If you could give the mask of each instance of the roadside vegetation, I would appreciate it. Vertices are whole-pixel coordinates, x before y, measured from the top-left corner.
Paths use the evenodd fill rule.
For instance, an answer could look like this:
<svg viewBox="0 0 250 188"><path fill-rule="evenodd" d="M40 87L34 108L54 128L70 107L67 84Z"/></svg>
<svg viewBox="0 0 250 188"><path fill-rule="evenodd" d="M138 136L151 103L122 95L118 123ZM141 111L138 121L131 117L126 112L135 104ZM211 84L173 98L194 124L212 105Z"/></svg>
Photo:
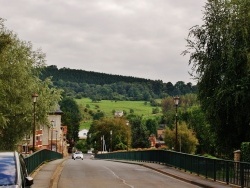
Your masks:
<svg viewBox="0 0 250 188"><path fill-rule="evenodd" d="M45 55L39 50L33 50L31 43L20 40L18 36L4 26L4 20L0 18L0 86L1 90L0 95L0 150L12 150L16 149L16 145L28 135L32 135L33 125L38 127L38 124L42 124L46 126L50 125L47 119L47 114L52 111L56 110L58 106L58 101L60 100L62 91L53 87L51 80L47 78L43 80L39 79L39 75L42 69L45 65ZM38 96L36 104L33 103L32 96L35 92ZM36 125L33 124L34 117L37 123ZM34 115L34 109L36 106L36 112Z"/></svg>
<svg viewBox="0 0 250 188"><path fill-rule="evenodd" d="M175 141L176 121L179 127L178 150L190 153L210 155L223 158L232 158L233 151L240 149L243 143L249 142L250 132L250 37L250 0L237 0L231 1L219 0L217 1L208 1L204 8L203 25L191 27L187 40L187 48L182 55L189 55L189 65L193 66L191 74L197 82L197 86L179 81L174 84L170 82L164 83L160 80L151 80L75 70L71 70L67 68L59 69L55 66L45 66L45 54L38 50L33 50L31 43L20 40L17 35L5 28L3 19L0 19L0 149L14 149L17 143L21 141L26 135L32 135L33 120L34 116L37 124L43 124L48 127L47 114L60 106L63 111L62 124L69 126L67 139L72 146L77 144L88 149L92 147L99 151L102 147L104 139L109 150L119 150L150 147L148 139L151 134L157 135L156 131L159 127L165 130L165 140L168 149L172 149ZM86 142L78 143L78 130L84 127L90 130ZM36 104L36 113L33 112L34 104L31 97L33 93L38 93L38 100ZM180 102L177 109L173 102L173 96L180 96ZM125 115L118 119L113 116L116 111L123 111ZM247 149L248 143L243 148Z"/></svg>
<svg viewBox="0 0 250 188"><path fill-rule="evenodd" d="M190 56L189 63L192 67L193 73L198 82L198 99L200 102L202 111L205 113L205 117L213 132L215 140L215 144L217 152L222 154L224 157L232 155L233 151L240 149L243 142L249 142L250 132L250 94L249 90L250 86L250 0L237 0L231 1L219 0L217 1L208 1L204 9L203 24L195 26L190 29L189 36L187 40L187 50L183 53Z"/></svg>

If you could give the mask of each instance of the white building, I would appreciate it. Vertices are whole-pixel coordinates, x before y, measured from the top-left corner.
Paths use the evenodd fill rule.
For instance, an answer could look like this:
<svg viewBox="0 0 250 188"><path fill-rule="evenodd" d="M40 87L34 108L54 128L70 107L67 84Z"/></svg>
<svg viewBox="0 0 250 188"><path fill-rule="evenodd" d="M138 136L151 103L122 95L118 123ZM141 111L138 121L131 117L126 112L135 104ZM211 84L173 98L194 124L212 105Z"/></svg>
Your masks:
<svg viewBox="0 0 250 188"><path fill-rule="evenodd" d="M117 117L121 117L125 114L124 113L121 109L120 111L115 111L115 112L114 116Z"/></svg>
<svg viewBox="0 0 250 188"><path fill-rule="evenodd" d="M80 131L79 130L78 135L79 139L87 139L88 130L86 129L84 129Z"/></svg>

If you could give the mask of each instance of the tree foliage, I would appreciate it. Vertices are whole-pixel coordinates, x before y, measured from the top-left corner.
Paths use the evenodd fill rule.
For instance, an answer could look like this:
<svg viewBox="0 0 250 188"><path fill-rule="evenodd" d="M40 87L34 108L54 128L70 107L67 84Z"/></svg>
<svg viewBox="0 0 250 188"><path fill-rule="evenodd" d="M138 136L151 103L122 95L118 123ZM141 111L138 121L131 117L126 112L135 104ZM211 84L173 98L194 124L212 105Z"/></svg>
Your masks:
<svg viewBox="0 0 250 188"><path fill-rule="evenodd" d="M72 147L76 141L77 142L79 139L78 134L79 130L80 122L82 119L82 115L77 104L74 99L68 97L64 97L60 103L61 110L62 110L64 114L63 113L62 120L62 124L67 126L67 139L70 143Z"/></svg>
<svg viewBox="0 0 250 188"><path fill-rule="evenodd" d="M250 86L250 0L217 0L208 2L205 7L204 16L204 24L200 26L196 26L191 29L187 40L188 46L188 50L183 53L190 53L190 57L189 64L192 64L192 69L198 82L198 98L209 122L216 132L217 144L223 153L231 154L234 149L239 149L242 142L249 140L250 134L250 94L249 90Z"/></svg>
<svg viewBox="0 0 250 188"><path fill-rule="evenodd" d="M194 154L196 150L197 145L199 144L195 134L193 130L189 128L188 127L185 123L182 122L182 123L178 125L178 147L179 145L178 151L182 151L181 152ZM170 149L175 147L175 129L166 128L165 132L165 136L164 140L168 148L169 147Z"/></svg>
<svg viewBox="0 0 250 188"><path fill-rule="evenodd" d="M209 123L206 121L205 116L200 107L200 106L196 105L198 106L193 106L189 108L185 111L182 111L180 114L181 121L185 121L189 128L193 128L192 129L196 134L196 136L199 142L199 145L197 145L197 149L196 152L200 154L202 154L207 153L212 155L216 155L217 151L216 150L217 148L215 144L215 135Z"/></svg>
<svg viewBox="0 0 250 188"><path fill-rule="evenodd" d="M151 80L140 78L131 77L118 75L113 75L88 71L65 68L58 69L55 65L46 67L43 71L41 75L41 79L46 78L52 75L54 84L58 87L64 89L66 96L77 97L77 98L88 97L94 101L107 100L134 100L149 101L152 99L161 98L166 96L183 95L189 93L196 93L196 86L192 85L190 82L186 84L182 81L180 81L173 85L172 82L164 83L160 80Z"/></svg>
<svg viewBox="0 0 250 188"><path fill-rule="evenodd" d="M15 149L16 144L20 142L26 135L30 135L33 127L33 116L35 116L37 124L49 124L47 121L47 113L56 109L57 103L60 99L60 95L61 91L53 88L52 82L48 78L42 81L38 77L41 69L45 64L45 55L39 50L33 51L31 42L22 41L16 37L18 36L4 27L4 22L0 17L0 86L1 90L0 95L0 149L5 150L11 150ZM36 115L33 114L33 109L32 94L37 92L38 98L36 105Z"/></svg>
<svg viewBox="0 0 250 188"><path fill-rule="evenodd" d="M142 116L134 115L129 118L129 126L131 127L132 135L132 148L148 148L150 146L149 139L150 134L142 118Z"/></svg>
<svg viewBox="0 0 250 188"><path fill-rule="evenodd" d="M92 144L96 150L102 151L102 141L104 141L100 139L104 137L106 149L109 151L112 146L112 151L119 150L123 150L127 149L130 145L131 141L131 131L127 123L126 119L122 118L104 118L97 120L93 121L89 130L88 137L88 143ZM112 130L112 136L110 133L111 133Z"/></svg>
<svg viewBox="0 0 250 188"><path fill-rule="evenodd" d="M162 123L166 124L167 125L168 125L171 129L174 124L175 120L176 106L175 106L173 97L171 97L169 96L163 99L162 100L161 105L163 114L162 119ZM195 94L187 94L185 95L181 95L177 110L183 112L184 112L189 108L193 106L198 104L197 95ZM178 114L180 114L179 111Z"/></svg>
<svg viewBox="0 0 250 188"><path fill-rule="evenodd" d="M158 122L156 119L147 119L145 123L146 126L148 131L149 131L149 135L154 134L156 136L157 136L157 132Z"/></svg>

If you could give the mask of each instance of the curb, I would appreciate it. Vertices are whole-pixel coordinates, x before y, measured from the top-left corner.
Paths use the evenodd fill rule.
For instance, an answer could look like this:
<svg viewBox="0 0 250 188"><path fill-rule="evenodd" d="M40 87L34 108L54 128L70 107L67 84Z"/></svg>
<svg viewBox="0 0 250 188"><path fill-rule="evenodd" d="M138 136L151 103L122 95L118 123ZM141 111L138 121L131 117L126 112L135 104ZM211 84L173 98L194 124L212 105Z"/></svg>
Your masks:
<svg viewBox="0 0 250 188"><path fill-rule="evenodd" d="M60 176L64 166L65 161L69 158L65 157L59 164L56 168L56 169L53 174L51 178L50 179L50 183L49 188L57 188L58 183L59 179Z"/></svg>
<svg viewBox="0 0 250 188"><path fill-rule="evenodd" d="M151 169L158 172L172 177L176 179L178 179L182 181L187 182L191 184L196 185L200 187L207 188L215 188L212 186L210 186L200 183L188 180L184 178L182 178L176 175L174 175L170 173L165 172L154 168L146 165L147 164L141 164L141 166L143 166L147 168Z"/></svg>

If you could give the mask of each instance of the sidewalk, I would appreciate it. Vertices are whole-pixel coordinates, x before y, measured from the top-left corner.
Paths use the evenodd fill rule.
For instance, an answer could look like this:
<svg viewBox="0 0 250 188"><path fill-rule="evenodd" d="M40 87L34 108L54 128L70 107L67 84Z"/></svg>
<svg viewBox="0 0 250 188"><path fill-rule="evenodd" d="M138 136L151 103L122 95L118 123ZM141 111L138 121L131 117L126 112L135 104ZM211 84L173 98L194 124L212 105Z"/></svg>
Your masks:
<svg viewBox="0 0 250 188"><path fill-rule="evenodd" d="M34 178L34 183L32 186L32 188L57 188L57 184L59 176L63 167L63 162L69 157L66 157L66 158L54 160L44 164L41 166L34 172L30 175Z"/></svg>
<svg viewBox="0 0 250 188"><path fill-rule="evenodd" d="M149 163L132 161L118 160L110 160L110 161L127 163L139 165L143 166L175 178L204 188L238 188L241 186L226 185L225 183L217 182L192 174L170 167L163 165L155 163ZM52 161L43 165L35 171L32 175L34 179L34 184L31 188L57 188L58 179L60 175L63 168L64 162L64 161L68 159L68 157L65 158Z"/></svg>

